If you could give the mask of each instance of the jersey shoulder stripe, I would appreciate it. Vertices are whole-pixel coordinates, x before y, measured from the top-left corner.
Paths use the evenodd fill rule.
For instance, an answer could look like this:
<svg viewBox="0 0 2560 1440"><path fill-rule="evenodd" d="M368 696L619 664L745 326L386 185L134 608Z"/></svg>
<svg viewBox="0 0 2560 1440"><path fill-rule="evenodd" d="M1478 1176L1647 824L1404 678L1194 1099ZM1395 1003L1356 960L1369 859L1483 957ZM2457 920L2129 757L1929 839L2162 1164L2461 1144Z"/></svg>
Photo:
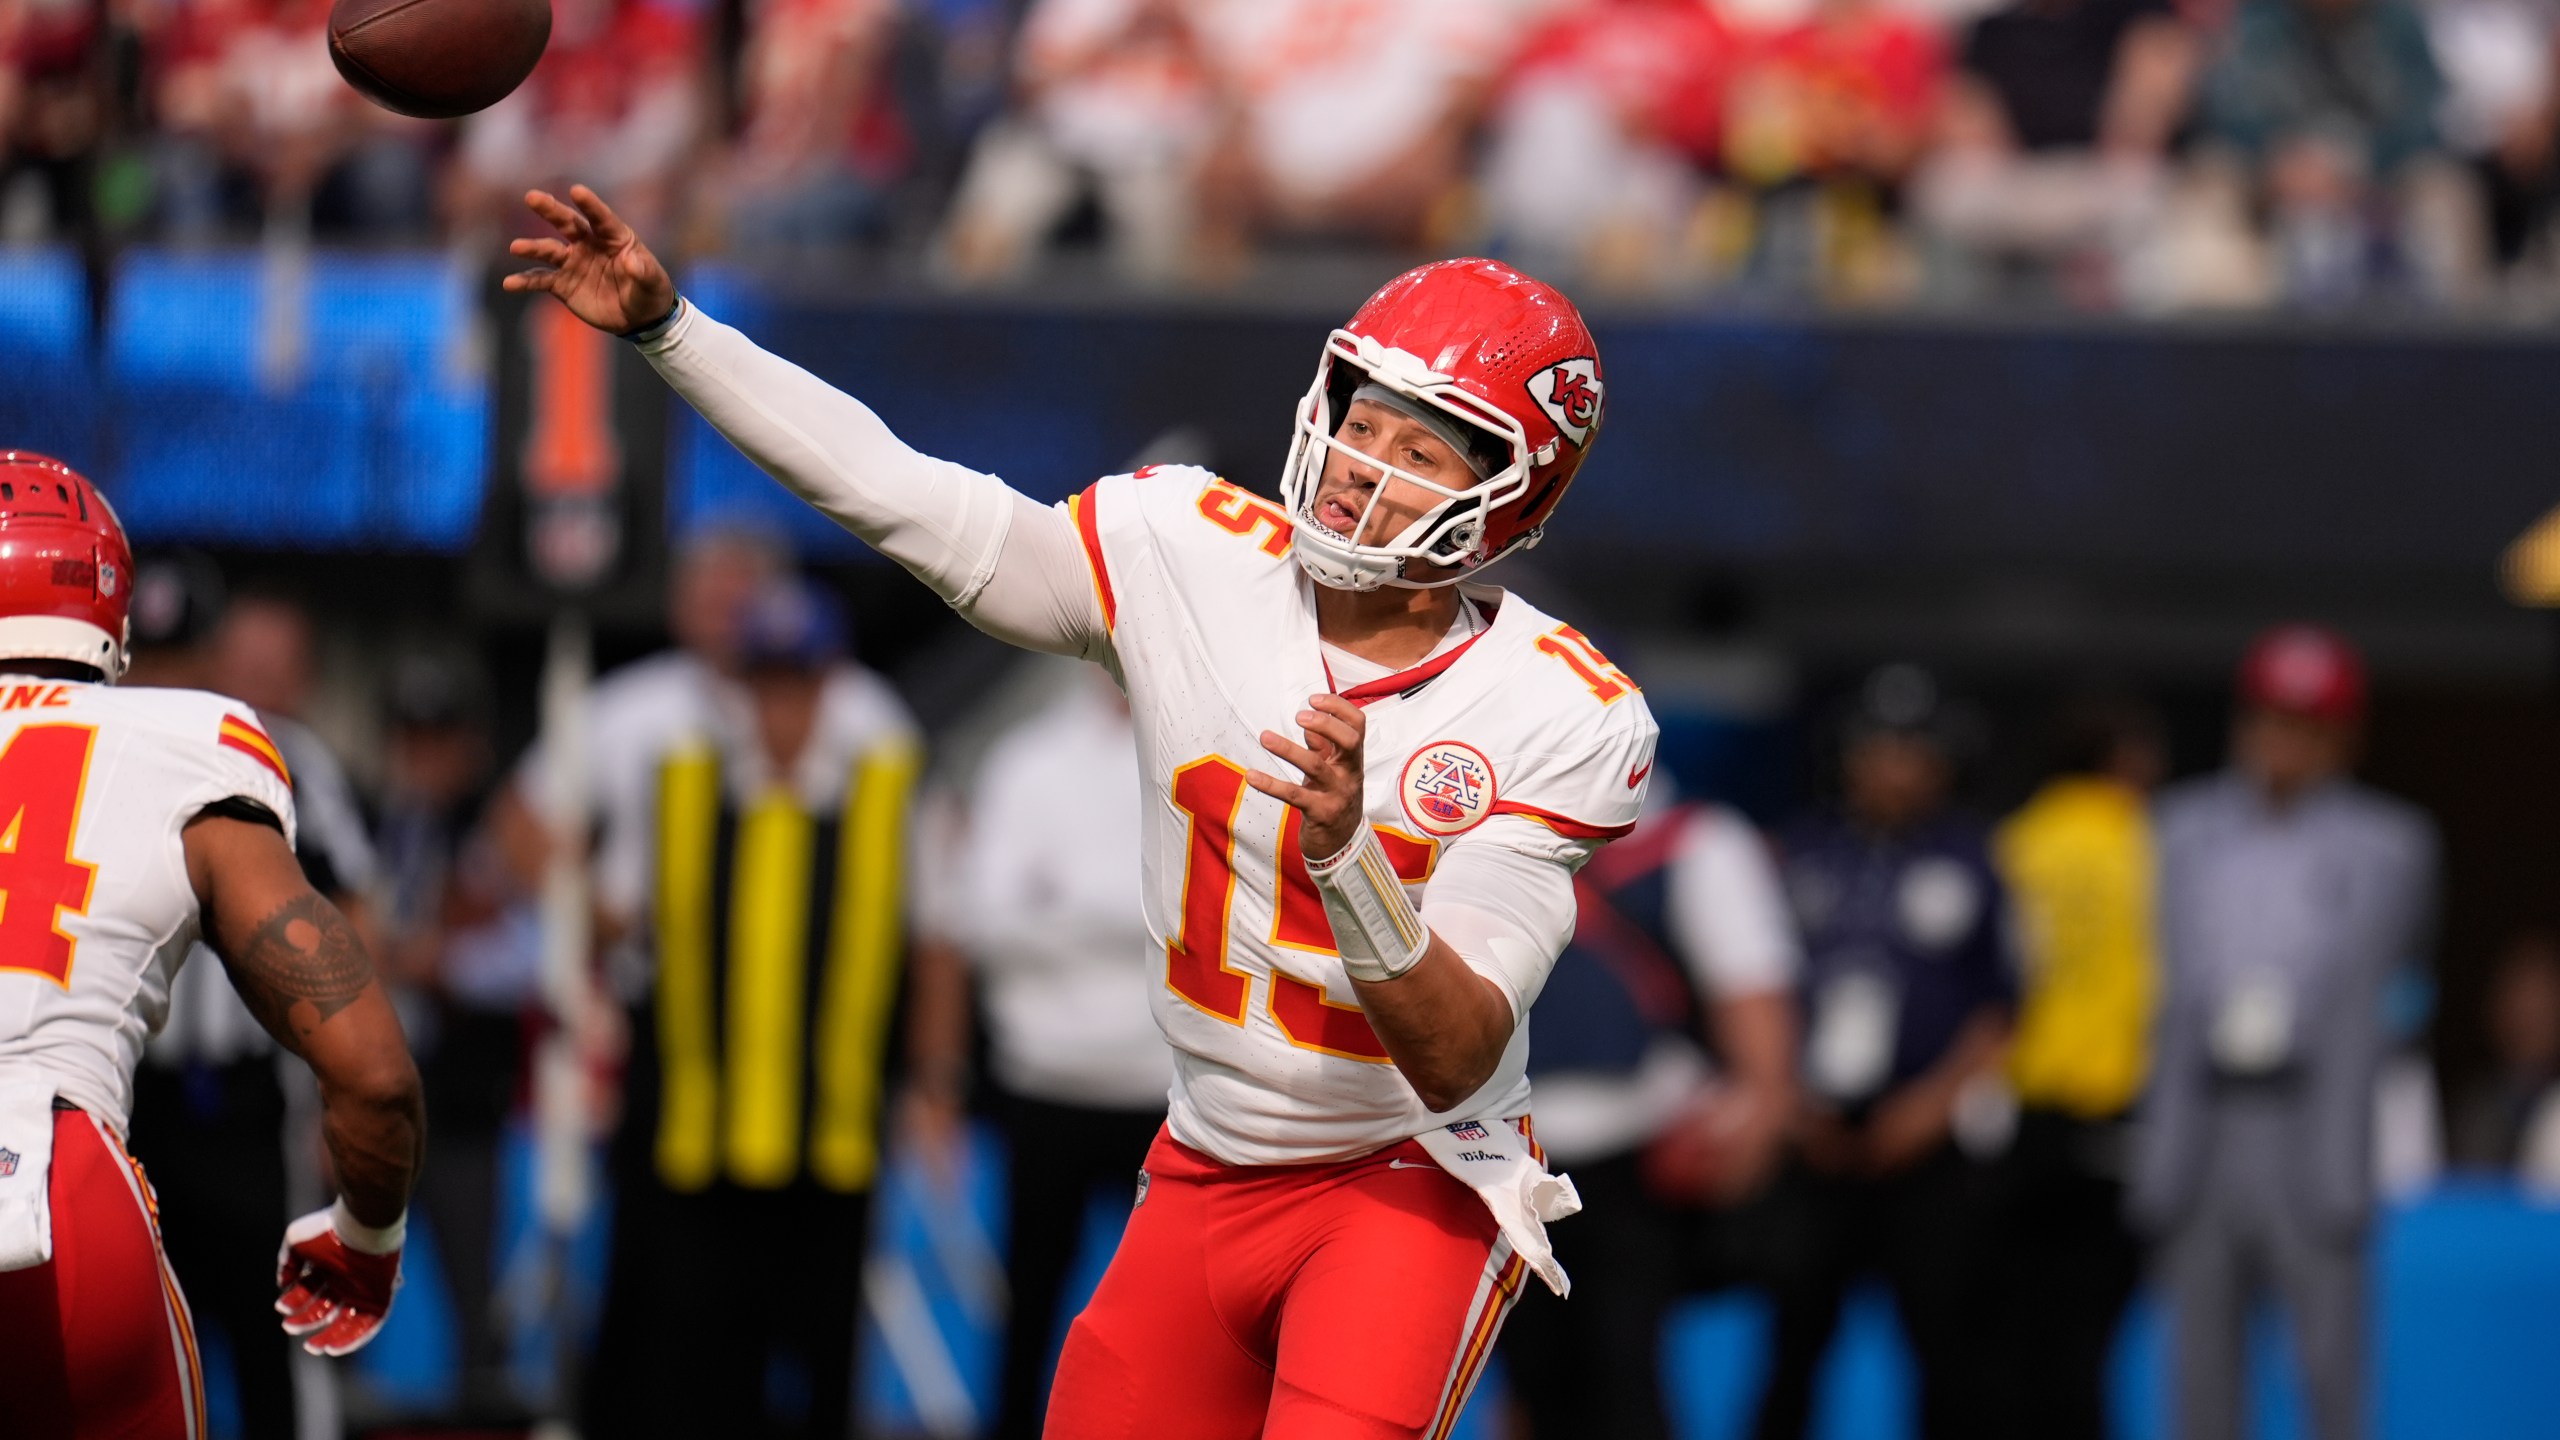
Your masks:
<svg viewBox="0 0 2560 1440"><path fill-rule="evenodd" d="M1593 824L1516 801L1498 799L1488 808L1491 815L1515 815L1537 822L1567 839L1590 840L1612 840L1629 834L1635 827L1635 821L1631 820L1617 824Z"/></svg>
<svg viewBox="0 0 2560 1440"><path fill-rule="evenodd" d="M1116 606L1114 593L1100 535L1098 494L1104 482L1098 481L1068 500L1068 507L1081 543L1100 610L1107 630L1116 629Z"/></svg>
<svg viewBox="0 0 2560 1440"><path fill-rule="evenodd" d="M292 778L284 759L272 740L257 725L233 714L225 713L221 718L217 738L217 744L245 753L269 770L289 788L292 783Z"/></svg>

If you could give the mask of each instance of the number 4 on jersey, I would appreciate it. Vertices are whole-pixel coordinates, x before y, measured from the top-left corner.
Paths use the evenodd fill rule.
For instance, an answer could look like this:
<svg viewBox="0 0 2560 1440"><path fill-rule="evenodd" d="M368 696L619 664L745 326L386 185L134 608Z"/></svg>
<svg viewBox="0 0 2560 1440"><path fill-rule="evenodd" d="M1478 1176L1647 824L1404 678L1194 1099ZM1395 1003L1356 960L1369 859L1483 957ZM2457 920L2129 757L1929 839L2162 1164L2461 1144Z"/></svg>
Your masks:
<svg viewBox="0 0 2560 1440"><path fill-rule="evenodd" d="M38 974L67 989L76 942L59 927L62 914L85 912L96 868L70 855L95 731L90 726L40 725L21 729L0 754L0 970Z"/></svg>

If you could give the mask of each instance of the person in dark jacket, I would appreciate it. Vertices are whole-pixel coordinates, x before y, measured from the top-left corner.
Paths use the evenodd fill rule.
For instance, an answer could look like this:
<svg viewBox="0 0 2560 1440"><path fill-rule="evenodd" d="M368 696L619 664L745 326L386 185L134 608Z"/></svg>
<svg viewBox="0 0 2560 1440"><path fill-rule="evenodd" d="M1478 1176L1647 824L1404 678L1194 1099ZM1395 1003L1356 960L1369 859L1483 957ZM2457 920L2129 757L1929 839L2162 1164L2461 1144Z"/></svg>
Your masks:
<svg viewBox="0 0 2560 1440"><path fill-rule="evenodd" d="M1816 1373L1851 1285L1876 1274L1891 1288L1918 1365L1920 1433L1935 1440L1982 1434L1986 1414L1979 1356L1990 1291L1982 1244L1989 1199L1982 1164L1956 1143L1959 1111L1987 1092L2007 1048L2014 994L2002 887L1991 863L1987 826L1950 808L1957 720L1932 675L1911 665L1881 668L1861 689L1844 736L1842 808L1800 822L1784 835L1784 876L1805 942L1803 1104L1796 1155L1770 1202L1767 1282L1776 1317L1770 1373L1754 1429L1760 1440L1789 1440L1806 1434Z"/></svg>

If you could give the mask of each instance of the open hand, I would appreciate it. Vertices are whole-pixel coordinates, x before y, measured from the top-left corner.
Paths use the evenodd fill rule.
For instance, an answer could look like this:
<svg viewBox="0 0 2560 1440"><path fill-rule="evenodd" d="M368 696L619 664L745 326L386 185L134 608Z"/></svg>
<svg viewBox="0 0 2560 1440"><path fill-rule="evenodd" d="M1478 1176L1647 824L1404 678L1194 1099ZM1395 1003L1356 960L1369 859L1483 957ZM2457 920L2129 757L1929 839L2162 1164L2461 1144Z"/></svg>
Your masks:
<svg viewBox="0 0 2560 1440"><path fill-rule="evenodd" d="M1258 770L1247 772L1247 781L1256 789L1298 809L1303 816L1301 851L1309 861L1325 861L1343 852L1358 835L1363 816L1365 714L1357 705L1334 694L1310 696L1310 708L1295 715L1306 743L1294 743L1273 730L1259 736L1266 751L1300 771L1305 783L1295 785Z"/></svg>
<svg viewBox="0 0 2560 1440"><path fill-rule="evenodd" d="M676 288L666 268L598 195L583 184L570 187L569 204L543 190L528 191L525 203L554 228L557 237L519 238L510 243L510 254L537 262L540 267L506 276L502 288L514 292L550 292L585 322L609 333L625 334L664 319L676 306Z"/></svg>

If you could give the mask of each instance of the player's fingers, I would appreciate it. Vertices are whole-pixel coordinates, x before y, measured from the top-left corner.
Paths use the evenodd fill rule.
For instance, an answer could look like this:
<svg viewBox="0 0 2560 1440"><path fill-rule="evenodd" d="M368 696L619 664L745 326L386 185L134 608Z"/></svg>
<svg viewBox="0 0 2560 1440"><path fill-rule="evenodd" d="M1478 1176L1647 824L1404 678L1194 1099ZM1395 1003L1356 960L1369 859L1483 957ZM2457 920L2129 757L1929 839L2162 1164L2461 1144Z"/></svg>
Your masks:
<svg viewBox="0 0 2560 1440"><path fill-rule="evenodd" d="M328 1357L344 1356L364 1347L379 1330L384 1317L365 1312L349 1310L343 1312L328 1326L305 1340L304 1348L312 1354Z"/></svg>
<svg viewBox="0 0 2560 1440"><path fill-rule="evenodd" d="M1296 720L1311 737L1321 737L1346 755L1359 749L1362 737L1358 729L1340 718L1318 711L1300 711Z"/></svg>
<svg viewBox="0 0 2560 1440"><path fill-rule="evenodd" d="M1311 780L1326 761L1309 748L1289 740L1275 732L1265 731L1261 737L1263 746L1269 753L1293 766Z"/></svg>
<svg viewBox="0 0 2560 1440"><path fill-rule="evenodd" d="M546 191L536 189L527 191L525 198L528 207L557 230L564 239L574 242L586 239L591 229L579 212Z"/></svg>
<svg viewBox="0 0 2560 1440"><path fill-rule="evenodd" d="M509 253L518 257L536 260L548 265L558 266L566 261L570 253L569 246L561 240L550 237L521 237L510 242Z"/></svg>
<svg viewBox="0 0 2560 1440"><path fill-rule="evenodd" d="M1246 781L1254 789L1303 811L1320 798L1312 791L1257 770L1247 770Z"/></svg>
<svg viewBox="0 0 2560 1440"><path fill-rule="evenodd" d="M1366 712L1358 704L1331 693L1320 693L1310 697L1310 706L1349 725L1356 735L1365 733Z"/></svg>
<svg viewBox="0 0 2560 1440"><path fill-rule="evenodd" d="M506 276L501 281L502 289L511 292L554 292L561 275L560 271L553 269L536 269L513 273Z"/></svg>
<svg viewBox="0 0 2560 1440"><path fill-rule="evenodd" d="M632 233L600 195L584 184L575 184L570 188L569 197L594 232L597 239L608 245L617 245L630 238Z"/></svg>
<svg viewBox="0 0 2560 1440"><path fill-rule="evenodd" d="M325 1327L341 1313L341 1307L335 1302L321 1297L292 1314L283 1317L281 1323L286 1333L297 1336L309 1335Z"/></svg>

